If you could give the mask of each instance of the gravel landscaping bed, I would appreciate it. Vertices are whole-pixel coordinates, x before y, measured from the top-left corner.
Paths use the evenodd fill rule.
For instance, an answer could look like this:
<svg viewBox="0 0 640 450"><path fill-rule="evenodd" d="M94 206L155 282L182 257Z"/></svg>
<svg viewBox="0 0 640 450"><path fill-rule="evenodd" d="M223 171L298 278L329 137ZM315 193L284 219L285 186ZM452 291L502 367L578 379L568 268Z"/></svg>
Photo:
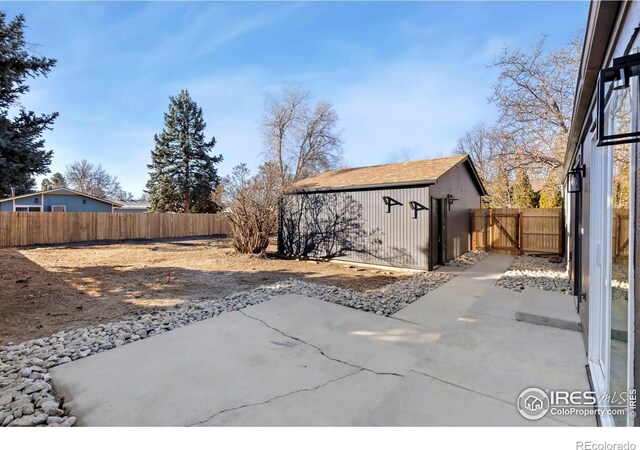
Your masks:
<svg viewBox="0 0 640 450"><path fill-rule="evenodd" d="M498 286L519 292L523 290L527 287L531 287L549 291L559 292L564 294L571 295L571 286L569 280L565 262L556 263L550 262L548 258L544 257L524 256L517 256L510 268L504 274L497 283Z"/></svg>
<svg viewBox="0 0 640 450"><path fill-rule="evenodd" d="M207 300L197 303L191 303L154 312L129 316L121 321L56 333L48 337L0 347L0 426L72 426L75 422L75 417L69 416L61 400L56 399L53 392L48 371L52 367L108 350L198 321L216 316L224 312L237 310L266 301L273 297L288 294L298 294L312 297L376 314L388 316L450 280L454 275L443 273L430 272L418 274L408 279L393 283L375 291L365 292L309 283L297 280L287 280L231 295L219 300Z"/></svg>
<svg viewBox="0 0 640 450"><path fill-rule="evenodd" d="M488 256L489 254L488 252L476 250L472 250L446 263L445 262L445 266L466 268L475 264Z"/></svg>

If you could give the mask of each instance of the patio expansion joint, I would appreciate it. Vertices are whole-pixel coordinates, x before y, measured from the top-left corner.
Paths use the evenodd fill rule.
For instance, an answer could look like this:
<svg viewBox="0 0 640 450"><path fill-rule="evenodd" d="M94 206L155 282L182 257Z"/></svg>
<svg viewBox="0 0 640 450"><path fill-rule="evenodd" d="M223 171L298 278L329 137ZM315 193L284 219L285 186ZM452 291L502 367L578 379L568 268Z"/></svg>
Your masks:
<svg viewBox="0 0 640 450"><path fill-rule="evenodd" d="M481 392L471 389L455 383L450 382L440 378L414 369L410 369L410 372L420 375L462 390L494 400L516 408L515 404L494 396ZM565 425L574 426L569 423L551 416L547 418L563 424Z"/></svg>
<svg viewBox="0 0 640 450"><path fill-rule="evenodd" d="M266 322L256 317L252 316L241 310L237 311L249 318L257 321L272 330L286 337L296 341L313 348L326 358L332 361L336 362L364 371L370 372L376 375L385 376L383 375L391 376L404 377L403 374L392 372L379 372L369 368L360 366L343 360L332 357L327 354L319 347L294 336L288 334L270 325Z"/></svg>
<svg viewBox="0 0 640 450"><path fill-rule="evenodd" d="M221 414L247 408L263 405L279 399L294 395L299 393L316 391L330 384L358 374L366 370L367 369L361 369L327 381L317 386L310 388L303 388L284 394L278 395L263 401L234 407L221 410L202 420L186 425L187 427L191 427L204 424L210 421Z"/></svg>

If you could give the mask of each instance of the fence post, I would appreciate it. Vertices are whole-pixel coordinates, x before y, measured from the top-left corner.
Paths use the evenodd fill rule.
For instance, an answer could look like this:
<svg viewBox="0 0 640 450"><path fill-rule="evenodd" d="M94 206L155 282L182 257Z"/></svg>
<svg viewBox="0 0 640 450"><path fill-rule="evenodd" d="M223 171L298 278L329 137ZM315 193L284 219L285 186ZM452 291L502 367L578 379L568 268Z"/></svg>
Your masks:
<svg viewBox="0 0 640 450"><path fill-rule="evenodd" d="M522 210L519 210L518 217L518 247L517 251L519 255L523 255L523 228L524 216Z"/></svg>
<svg viewBox="0 0 640 450"><path fill-rule="evenodd" d="M489 239L487 243L487 251L492 251L493 241L493 219L494 221L493 214L493 209L489 209L488 229L489 231Z"/></svg>

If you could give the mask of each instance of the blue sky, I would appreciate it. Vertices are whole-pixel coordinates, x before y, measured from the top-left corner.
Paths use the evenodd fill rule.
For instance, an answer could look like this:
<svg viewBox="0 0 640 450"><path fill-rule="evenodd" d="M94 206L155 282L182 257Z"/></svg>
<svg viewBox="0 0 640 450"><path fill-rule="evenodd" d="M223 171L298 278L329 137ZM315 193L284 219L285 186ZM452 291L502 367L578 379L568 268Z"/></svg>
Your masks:
<svg viewBox="0 0 640 450"><path fill-rule="evenodd" d="M389 3L341 2L307 3L203 3L170 2L158 3L24 3L18 2L1 4L0 9L11 15L24 12L28 24L27 39L37 45L35 52L59 60L49 77L33 80L31 93L22 100L25 106L39 112L61 112L53 130L46 134L48 146L55 151L51 171L63 171L67 163L84 158L100 163L121 181L123 188L139 196L144 188L154 133L161 131L169 97L186 87L204 110L208 136L214 135L218 142L215 151L225 157L219 169L223 176L241 161L255 167L260 163L263 145L258 126L267 94L276 93L283 84L298 84L310 89L315 98L331 101L337 110L343 135L346 165L357 166L449 155L458 137L477 122L491 122L497 113L486 100L498 73L488 66L504 46L527 46L547 33L549 48L559 46L572 34L584 28L588 7L586 2L554 3L543 2Z"/></svg>

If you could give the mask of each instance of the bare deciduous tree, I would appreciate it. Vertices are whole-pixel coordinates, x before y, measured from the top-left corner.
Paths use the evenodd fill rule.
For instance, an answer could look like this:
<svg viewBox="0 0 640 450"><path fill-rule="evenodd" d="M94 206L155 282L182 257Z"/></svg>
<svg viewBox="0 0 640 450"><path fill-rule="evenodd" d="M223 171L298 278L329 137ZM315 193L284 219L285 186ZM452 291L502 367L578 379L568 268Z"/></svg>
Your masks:
<svg viewBox="0 0 640 450"><path fill-rule="evenodd" d="M500 113L498 127L503 135L503 147L500 152L501 158L513 168L525 168L538 167L548 170L559 168L563 162L572 114L573 100L581 50L581 40L576 37L570 39L566 45L559 49L549 52L545 51L545 36L527 50L505 48L503 52L492 65L500 69L499 79L489 100L498 106Z"/></svg>
<svg viewBox="0 0 640 450"><path fill-rule="evenodd" d="M98 198L118 198L124 195L117 177L109 175L100 164L96 165L85 160L72 163L66 167L65 176L69 187L76 190Z"/></svg>
<svg viewBox="0 0 640 450"><path fill-rule="evenodd" d="M341 161L342 151L342 142L337 127L338 117L331 104L325 101L312 105L309 92L298 87L284 87L280 98L273 97L268 100L265 113L262 120L262 129L267 149L266 154L267 160L273 164L283 185L331 168L337 167Z"/></svg>
<svg viewBox="0 0 640 450"><path fill-rule="evenodd" d="M241 253L247 253L260 254L265 252L269 244L269 237L277 228L279 202L282 197L282 193L279 187L279 169L274 163L265 163L253 177L245 163L234 167L231 175L224 179L224 191L222 195L224 200L224 209L230 223L234 249Z"/></svg>
<svg viewBox="0 0 640 450"><path fill-rule="evenodd" d="M494 131L482 123L475 126L458 139L454 153L459 154L468 154L472 160L483 182L488 182L494 179L496 168L496 162L494 158L495 152L493 148L495 143Z"/></svg>

